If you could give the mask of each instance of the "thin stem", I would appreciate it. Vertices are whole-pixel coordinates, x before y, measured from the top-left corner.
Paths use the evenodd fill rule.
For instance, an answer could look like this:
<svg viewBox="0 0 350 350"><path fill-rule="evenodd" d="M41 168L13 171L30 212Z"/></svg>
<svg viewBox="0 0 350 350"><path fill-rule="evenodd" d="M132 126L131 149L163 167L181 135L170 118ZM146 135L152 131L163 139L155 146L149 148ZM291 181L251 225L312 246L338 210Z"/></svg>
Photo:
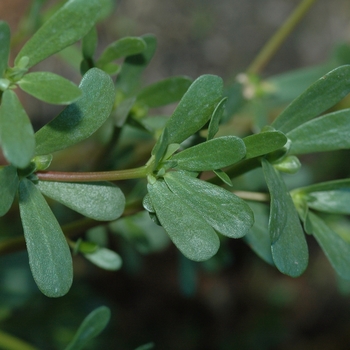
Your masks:
<svg viewBox="0 0 350 350"><path fill-rule="evenodd" d="M257 192L239 191L233 191L234 194L243 199L252 201L263 202L268 202L270 199L270 197L268 193Z"/></svg>
<svg viewBox="0 0 350 350"><path fill-rule="evenodd" d="M2 331L0 331L0 348L4 349L13 350L37 350L39 349L27 343L20 339Z"/></svg>
<svg viewBox="0 0 350 350"><path fill-rule="evenodd" d="M115 181L131 179L147 177L149 173L149 166L142 166L142 167L130 169L122 170L109 171L95 172L64 172L46 171L48 172L41 171L36 173L37 177L41 180L46 181L69 182L85 182L108 181Z"/></svg>
<svg viewBox="0 0 350 350"><path fill-rule="evenodd" d="M316 0L303 0L285 22L264 46L248 68L246 73L254 74L259 74L262 70L268 63L277 51L294 29L297 25L303 18Z"/></svg>

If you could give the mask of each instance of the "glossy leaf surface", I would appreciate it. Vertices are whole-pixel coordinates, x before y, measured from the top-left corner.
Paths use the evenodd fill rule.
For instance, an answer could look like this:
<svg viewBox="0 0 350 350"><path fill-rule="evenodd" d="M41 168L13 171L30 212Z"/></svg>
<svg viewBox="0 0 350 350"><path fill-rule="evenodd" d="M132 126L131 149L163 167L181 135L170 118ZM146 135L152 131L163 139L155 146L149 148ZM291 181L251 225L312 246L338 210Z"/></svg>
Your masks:
<svg viewBox="0 0 350 350"><path fill-rule="evenodd" d="M111 313L109 309L105 306L101 306L90 313L83 321L70 344L67 346L65 350L81 350L90 343L92 339L99 335L109 322Z"/></svg>
<svg viewBox="0 0 350 350"><path fill-rule="evenodd" d="M300 276L306 268L308 263L308 249L304 233L295 207L292 199L280 175L268 161L263 158L262 165L264 174L270 192L271 198L269 225L269 229L271 244L272 257L277 268L283 273L293 277Z"/></svg>
<svg viewBox="0 0 350 350"><path fill-rule="evenodd" d="M0 217L6 214L10 208L13 202L18 186L19 180L17 174L17 169L11 165L0 168L0 186L1 190L0 207Z"/></svg>
<svg viewBox="0 0 350 350"><path fill-rule="evenodd" d="M102 247L98 247L95 251L84 255L85 258L95 265L103 269L111 271L115 271L121 268L122 264L122 260L120 256L115 252L109 249Z"/></svg>
<svg viewBox="0 0 350 350"><path fill-rule="evenodd" d="M350 148L350 109L345 109L319 117L301 125L287 134L288 138L292 141L289 153L292 154L301 154L317 152L322 152Z"/></svg>
<svg viewBox="0 0 350 350"><path fill-rule="evenodd" d="M50 18L43 25L27 42L19 52L15 60L15 64L18 64L19 60L25 56L29 57L29 68L35 65L39 62L69 46L79 40L86 35L95 23L98 17L100 9L100 0L69 0Z"/></svg>
<svg viewBox="0 0 350 350"><path fill-rule="evenodd" d="M95 132L104 122L109 116L113 106L115 94L113 82L109 76L98 68L93 68L86 73L81 81L80 88L82 91L82 97L76 102L68 106L54 119L38 131L35 135L36 143L36 154L39 155L51 153L66 148L87 138Z"/></svg>
<svg viewBox="0 0 350 350"><path fill-rule="evenodd" d="M225 97L219 102L214 111L209 124L208 131L207 140L213 139L216 134L219 130L219 125L222 118L224 114L226 105L227 97Z"/></svg>
<svg viewBox="0 0 350 350"><path fill-rule="evenodd" d="M192 82L190 78L183 76L179 76L175 77L172 77L158 82L148 86L142 90L140 92L137 96L137 102L138 102L152 108L167 105L179 101L188 89Z"/></svg>
<svg viewBox="0 0 350 350"><path fill-rule="evenodd" d="M329 213L349 215L350 213L350 188L346 188L348 189L339 190L325 191L313 192L307 195L307 203L310 208L323 212L327 212Z"/></svg>
<svg viewBox="0 0 350 350"><path fill-rule="evenodd" d="M18 83L18 84L22 90L42 101L53 104L69 104L79 99L82 94L81 90L72 82L56 74L48 72L35 72L24 75L23 77Z"/></svg>
<svg viewBox="0 0 350 350"><path fill-rule="evenodd" d="M315 117L316 117L337 103L350 92L350 65L346 65L337 68L328 73L314 83L303 93L292 102L278 117L272 124L273 127L285 133L287 133Z"/></svg>
<svg viewBox="0 0 350 350"><path fill-rule="evenodd" d="M24 232L29 259L30 267L35 281L38 287L46 296L53 297L57 297L65 295L71 287L73 276L72 260L70 250L61 228L51 210L40 192L31 181L24 178L21 181L19 187L19 200L20 214Z"/></svg>
<svg viewBox="0 0 350 350"><path fill-rule="evenodd" d="M250 229L254 222L253 214L247 203L232 193L220 187L187 175L183 173L175 172L168 172L164 178L171 191L181 199L190 208L199 215L211 226L218 232L226 236L233 238L239 238L244 236Z"/></svg>
<svg viewBox="0 0 350 350"><path fill-rule="evenodd" d="M343 240L340 236L327 226L323 220L313 213L309 211L308 218L309 226L312 233L324 252L333 267L340 276L345 279L350 279L350 246L349 242Z"/></svg>
<svg viewBox="0 0 350 350"><path fill-rule="evenodd" d="M203 171L219 169L233 164L244 158L246 152L244 142L240 138L233 136L225 136L216 138L199 144L184 150L176 154L169 159L172 161L176 161L178 168L190 171Z"/></svg>
<svg viewBox="0 0 350 350"><path fill-rule="evenodd" d="M188 258L195 261L202 261L210 258L215 255L219 247L219 238L213 229L204 219L204 218L195 211L186 203L169 189L163 180L157 180L156 182L147 186L152 203L158 218L163 227L179 250Z"/></svg>
<svg viewBox="0 0 350 350"><path fill-rule="evenodd" d="M114 220L120 217L124 210L125 204L125 197L121 190L116 186L111 183L105 182L81 183L55 182L47 181L38 181L38 187L43 194L65 205L73 210L78 212L85 216L92 218L96 220L107 221Z"/></svg>
<svg viewBox="0 0 350 350"><path fill-rule="evenodd" d="M0 43L1 41L0 50L0 80L3 76L4 72L8 66L8 62L10 49L10 30L9 26L6 22L2 21L0 21Z"/></svg>
<svg viewBox="0 0 350 350"><path fill-rule="evenodd" d="M4 155L8 161L18 168L23 168L27 166L34 155L35 145L34 132L30 121L16 94L11 90L6 90L2 96L2 103L0 109L0 138Z"/></svg>

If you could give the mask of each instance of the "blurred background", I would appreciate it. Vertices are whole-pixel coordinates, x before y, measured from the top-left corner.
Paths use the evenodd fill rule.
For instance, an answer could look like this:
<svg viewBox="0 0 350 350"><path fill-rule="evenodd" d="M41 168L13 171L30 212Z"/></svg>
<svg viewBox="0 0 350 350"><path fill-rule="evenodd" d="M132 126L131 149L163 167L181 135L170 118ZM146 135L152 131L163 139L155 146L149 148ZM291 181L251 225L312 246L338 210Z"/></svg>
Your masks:
<svg viewBox="0 0 350 350"><path fill-rule="evenodd" d="M74 260L75 278L72 289L67 296L56 300L45 297L37 289L31 277L25 251L0 257L0 328L29 342L41 349L62 349L68 343L82 319L94 308L104 304L111 308L112 318L106 329L91 345L90 349L134 349L143 344L154 343L154 348L164 350L295 349L350 349L350 286L347 282L339 280L313 239L309 237L310 261L307 271L296 280L285 276L256 256L242 240L227 240L216 257L205 263L193 263L182 257L173 246L163 242L150 254L132 244L122 235L112 242L123 259L123 268L116 272L102 271L77 255ZM158 49L144 76L144 83L148 84L173 75L187 75L194 78L207 73L221 75L227 87L233 82L236 75L245 70L265 43L300 2L296 0L175 0L130 0L113 2L112 14L99 24L99 53L109 43L127 35L155 34L158 40ZM261 74L265 78L292 70L322 64L331 58L339 44L350 44L350 2L346 0L318 0ZM350 177L350 165L343 160L349 158L349 151L339 151L304 159L306 169L298 179L300 183ZM21 19L29 11L31 0L0 0L0 19L9 21L13 34L24 25ZM35 126L39 127L57 113L57 109L23 96L25 106ZM52 71L79 82L79 72L66 64L62 57L55 57L41 63L37 69ZM14 210L0 221L0 234L5 236L22 234L18 222L18 212ZM57 208L57 216L68 223L73 217ZM59 1L45 1L45 7L55 6ZM348 228L347 217L337 223ZM14 53L24 42L20 40L14 46Z"/></svg>

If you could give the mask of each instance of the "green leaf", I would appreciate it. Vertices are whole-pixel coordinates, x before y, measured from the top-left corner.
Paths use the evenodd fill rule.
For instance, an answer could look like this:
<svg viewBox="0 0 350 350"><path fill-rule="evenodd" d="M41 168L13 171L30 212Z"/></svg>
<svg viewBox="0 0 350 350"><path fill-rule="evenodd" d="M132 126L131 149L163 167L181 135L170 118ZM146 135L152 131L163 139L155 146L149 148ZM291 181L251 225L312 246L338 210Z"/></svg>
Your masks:
<svg viewBox="0 0 350 350"><path fill-rule="evenodd" d="M6 214L10 208L13 202L18 187L19 181L16 168L10 165L0 168L0 185L1 189L0 208L0 217Z"/></svg>
<svg viewBox="0 0 350 350"><path fill-rule="evenodd" d="M289 153L292 154L302 154L316 152L322 152L343 149L350 149L350 109L343 110L331 113L312 120L299 126L287 134L288 138L292 141Z"/></svg>
<svg viewBox="0 0 350 350"><path fill-rule="evenodd" d="M35 134L36 144L36 154L41 155L51 153L66 148L87 138L93 134L105 121L109 116L113 106L115 96L115 92L112 80L106 73L97 68L93 68L86 73L83 78L80 85L83 95L78 101L68 106L54 119L42 128Z"/></svg>
<svg viewBox="0 0 350 350"><path fill-rule="evenodd" d="M8 161L18 168L23 168L27 166L34 155L35 145L34 132L30 121L16 94L11 90L6 90L2 96L2 102L0 110L0 138L4 155Z"/></svg>
<svg viewBox="0 0 350 350"><path fill-rule="evenodd" d="M124 37L108 45L99 58L96 63L97 67L103 69L104 65L123 57L134 55L142 53L146 49L147 45L145 41L140 37Z"/></svg>
<svg viewBox="0 0 350 350"><path fill-rule="evenodd" d="M115 220L121 216L124 210L125 204L125 198L123 193L118 187L111 183L105 182L83 183L53 182L49 181L39 181L37 186L43 194L65 205L73 210L78 212L85 216L98 220L105 221Z"/></svg>
<svg viewBox="0 0 350 350"><path fill-rule="evenodd" d="M23 77L18 83L21 89L31 95L38 99L48 103L55 104L69 104L79 99L82 93L80 89L76 85L70 81L60 76L53 73L47 72L34 72L24 75Z"/></svg>
<svg viewBox="0 0 350 350"><path fill-rule="evenodd" d="M86 59L92 59L96 50L98 42L98 34L95 26L93 26L87 34L83 37L82 42L82 50L83 58Z"/></svg>
<svg viewBox="0 0 350 350"><path fill-rule="evenodd" d="M90 313L84 320L80 326L73 339L66 348L65 350L78 350L82 349L91 342L91 340L101 333L108 323L110 319L110 309L105 306L100 306L102 307L97 308Z"/></svg>
<svg viewBox="0 0 350 350"><path fill-rule="evenodd" d="M227 97L224 97L218 104L215 109L209 123L208 131L207 140L213 139L215 135L219 130L219 125L222 118L224 114L227 100Z"/></svg>
<svg viewBox="0 0 350 350"><path fill-rule="evenodd" d="M192 82L190 78L183 76L176 76L158 82L148 86L140 91L137 96L137 102L146 105L151 108L163 106L179 101L188 89Z"/></svg>
<svg viewBox="0 0 350 350"><path fill-rule="evenodd" d="M272 124L273 127L285 133L287 133L306 122L322 113L333 106L346 96L350 91L350 65L346 65L337 68L328 73L313 84L303 93L292 102L276 119Z"/></svg>
<svg viewBox="0 0 350 350"><path fill-rule="evenodd" d="M262 166L265 177L271 196L271 202L269 224L269 230L271 242L271 248L273 260L277 268L283 273L293 277L300 276L306 268L308 263L308 249L304 233L295 207L292 199L278 171L266 160L262 158Z"/></svg>
<svg viewBox="0 0 350 350"><path fill-rule="evenodd" d="M159 142L156 143L151 152L152 156L154 157L153 168L155 170L162 159L165 154L169 144L168 139L169 139L168 130L164 129L159 138Z"/></svg>
<svg viewBox="0 0 350 350"><path fill-rule="evenodd" d="M17 65L20 59L25 56L29 57L29 64L27 68L34 66L39 62L56 53L76 42L86 35L95 23L98 17L100 9L100 0L69 0L50 18L43 25L27 42L20 51L15 59L15 65Z"/></svg>
<svg viewBox="0 0 350 350"><path fill-rule="evenodd" d="M170 159L170 161L176 161L177 165L176 167L184 170L193 171L203 171L219 169L233 164L244 158L246 152L244 142L240 138L233 136L225 136L217 138L198 144L174 155Z"/></svg>
<svg viewBox="0 0 350 350"><path fill-rule="evenodd" d="M121 71L118 76L116 83L116 89L121 91L124 96L129 97L134 93L138 86L140 81L141 76L144 70L148 65L155 52L156 47L157 43L155 36L149 34L141 37L147 45L146 49L141 53L127 57L124 62Z"/></svg>
<svg viewBox="0 0 350 350"><path fill-rule="evenodd" d="M297 157L292 155L289 155L284 157L273 163L274 167L278 170L289 174L293 174L297 172L298 172L301 167L301 163Z"/></svg>
<svg viewBox="0 0 350 350"><path fill-rule="evenodd" d="M200 216L211 226L218 232L226 236L233 238L239 238L244 236L250 229L254 222L253 214L247 203L232 193L222 188L204 181L188 176L184 173L174 172L167 172L164 178L171 191L180 198L180 200Z"/></svg>
<svg viewBox="0 0 350 350"><path fill-rule="evenodd" d="M213 170L213 171L217 177L221 179L221 181L222 181L229 186L233 186L232 182L230 178L225 172L220 169L216 169L218 170Z"/></svg>
<svg viewBox="0 0 350 350"><path fill-rule="evenodd" d="M219 240L217 235L213 229L203 218L178 196L171 192L163 180L157 180L152 184L148 184L148 191L154 208L158 218L163 227L167 232L173 242L182 253L188 258L195 261L202 261L210 258L215 255L219 247Z"/></svg>
<svg viewBox="0 0 350 350"><path fill-rule="evenodd" d="M25 178L20 181L19 190L19 200L20 214L24 232L29 259L30 267L35 281L39 289L48 297L57 297L65 295L71 287L73 276L72 260L69 248L60 226L48 205L40 192L31 181Z"/></svg>
<svg viewBox="0 0 350 350"><path fill-rule="evenodd" d="M318 211L339 214L350 215L350 205L349 207L350 199L350 188L349 189L326 191L312 192L306 196L308 206L313 209Z"/></svg>
<svg viewBox="0 0 350 350"><path fill-rule="evenodd" d="M5 71L8 66L8 62L10 49L10 30L9 26L6 22L2 21L0 21L0 43L1 41L0 50L0 78L2 78Z"/></svg>
<svg viewBox="0 0 350 350"><path fill-rule="evenodd" d="M328 227L324 221L316 215L309 211L308 217L310 226L313 234L315 238L333 267L340 276L345 279L350 279L350 244L344 240L336 233Z"/></svg>
<svg viewBox="0 0 350 350"><path fill-rule="evenodd" d="M266 132L262 132L258 134L251 135L244 138L243 137L243 141L246 147L246 159L258 157L275 151L281 149L285 145L287 141L287 137L282 133L278 131L268 131Z"/></svg>
<svg viewBox="0 0 350 350"><path fill-rule="evenodd" d="M308 193L320 191L329 191L343 189L350 189L350 179L339 179L341 180L336 180L325 182L315 184L308 186L307 186L293 190L293 192L301 193L302 194L304 193Z"/></svg>
<svg viewBox="0 0 350 350"><path fill-rule="evenodd" d="M120 256L115 252L109 249L102 247L98 247L95 251L90 253L84 254L84 257L92 263L97 266L103 269L111 271L115 271L120 269L122 265L122 260Z"/></svg>

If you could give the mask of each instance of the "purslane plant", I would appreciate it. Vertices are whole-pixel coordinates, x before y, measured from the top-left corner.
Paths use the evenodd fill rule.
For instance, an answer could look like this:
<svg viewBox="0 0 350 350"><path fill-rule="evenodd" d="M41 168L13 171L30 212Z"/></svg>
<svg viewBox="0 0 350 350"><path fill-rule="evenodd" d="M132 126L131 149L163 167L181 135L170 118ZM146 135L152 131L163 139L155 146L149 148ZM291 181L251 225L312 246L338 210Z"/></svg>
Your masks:
<svg viewBox="0 0 350 350"><path fill-rule="evenodd" d="M38 287L47 296L58 297L67 293L72 283L73 273L71 251L81 253L101 267L113 269L120 268L120 256L106 248L84 241L67 241L45 198L50 198L95 221L114 222L125 213L126 200L123 191L113 181L145 178L143 195L138 199L153 221L163 227L176 247L189 259L202 262L215 255L219 248L221 236L238 239L243 237L257 254L286 275L298 277L306 270L309 256L305 232L314 236L336 271L342 278L350 279L350 244L330 228L319 213L348 214L350 179L345 179L312 185L288 191L281 173L296 173L301 166L297 155L349 148L350 109L326 112L350 92L350 66L344 65L334 69L319 79L290 103L276 119L257 133L241 138L234 135L216 136L224 122L233 116L229 113L235 109L233 91L244 97L247 88L254 88L253 75L248 75L231 89L224 90L222 78L212 75L203 75L193 81L183 76L169 78L141 89L139 83L142 73L154 54L157 42L152 35L122 38L106 47L99 58L95 58L97 38L95 27L99 11L100 1L70 0L51 17L26 43L15 58L13 67L8 66L10 47L10 31L6 22L0 22L2 45L0 52L0 87L1 91L0 128L1 149L8 163L0 167L0 216L5 215L10 209L17 194L31 272ZM104 148L104 157L110 157L123 128L128 125L141 129L153 136L156 141L144 165L124 170L104 169L92 172L59 172L48 170L55 152L68 148L86 139L102 128L109 128L109 146ZM39 62L71 45L82 39L82 79L79 86L51 72L28 72ZM269 194L270 210L268 227L260 227L257 219L254 225L254 193L239 196L231 190L236 177L261 166ZM16 92L16 87L47 103L67 105L58 116L35 132ZM178 102L171 117L149 117L148 109Z"/></svg>

